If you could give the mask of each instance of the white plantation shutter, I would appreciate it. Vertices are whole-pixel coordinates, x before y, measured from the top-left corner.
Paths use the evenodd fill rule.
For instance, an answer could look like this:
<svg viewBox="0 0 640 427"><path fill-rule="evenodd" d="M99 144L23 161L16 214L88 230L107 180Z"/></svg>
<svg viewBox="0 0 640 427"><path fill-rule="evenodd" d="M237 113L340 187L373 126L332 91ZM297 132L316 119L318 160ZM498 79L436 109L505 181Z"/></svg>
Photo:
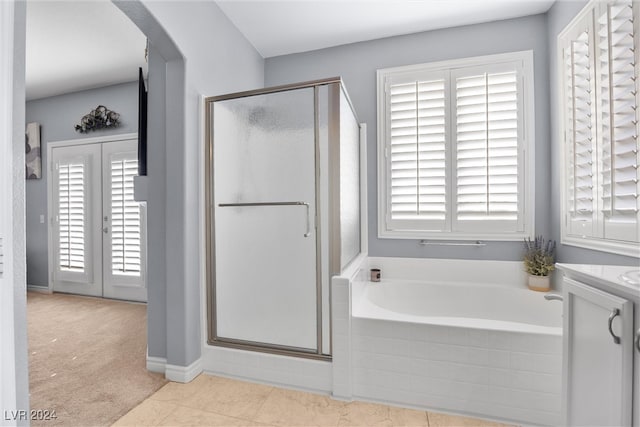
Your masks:
<svg viewBox="0 0 640 427"><path fill-rule="evenodd" d="M121 274L139 276L141 272L141 215L139 203L134 200L133 187L133 177L138 175L138 162L134 159L113 159L111 163L111 241L112 263L112 274Z"/></svg>
<svg viewBox="0 0 640 427"><path fill-rule="evenodd" d="M565 136L567 143L568 177L568 206L570 214L569 225L572 231L577 234L589 236L593 234L593 217L595 209L595 171L596 165L595 136L593 106L594 86L591 41L589 30L583 30L564 48L565 88L567 94Z"/></svg>
<svg viewBox="0 0 640 427"><path fill-rule="evenodd" d="M638 75L640 68L638 63L640 3L627 0L591 2L559 37L559 45L563 50L563 88L565 156L565 200L562 236L565 243L634 256L640 256L640 220L638 195L640 191L638 165L640 158L638 153L639 115Z"/></svg>
<svg viewBox="0 0 640 427"><path fill-rule="evenodd" d="M58 268L62 271L78 272L83 273L85 269L85 238L86 216L86 200L85 196L86 188L85 165L80 161L79 163L61 163L57 165L58 171L58 210L57 214L58 230L58 251L59 255L58 262Z"/></svg>
<svg viewBox="0 0 640 427"><path fill-rule="evenodd" d="M512 71L466 75L456 78L455 144L456 160L456 221L473 221L492 220L501 221L503 227L509 222L516 223L519 216L518 180L519 176L519 131L518 76L516 70Z"/></svg>
<svg viewBox="0 0 640 427"><path fill-rule="evenodd" d="M637 241L638 207L638 118L637 75L638 47L634 43L638 24L634 19L631 0L602 5L597 22L600 76L599 102L602 137L602 208L604 215L604 237L621 240Z"/></svg>
<svg viewBox="0 0 640 427"><path fill-rule="evenodd" d="M532 198L524 165L533 170L526 154L533 140L533 97L526 94L532 90L533 68L531 51L499 55L396 68L378 71L379 122L379 155L381 160L379 173L380 197L379 229L381 237L514 240L530 235ZM527 113L531 126L525 128Z"/></svg>
<svg viewBox="0 0 640 427"><path fill-rule="evenodd" d="M446 209L446 142L445 137L446 133L445 98L445 80L440 80L425 82L418 82L418 162L419 172L418 176L419 192L419 214L424 218L445 221Z"/></svg>
<svg viewBox="0 0 640 427"><path fill-rule="evenodd" d="M593 211L594 167L594 160L595 152L593 148L594 140L593 136L592 109L592 70L590 56L589 36L588 32L584 32L572 43L570 51L571 63L572 106L572 133L571 137L573 141L572 154L572 171L574 175L572 198L574 216L591 215Z"/></svg>
<svg viewBox="0 0 640 427"><path fill-rule="evenodd" d="M391 84L388 89L390 133L390 212L391 220L405 220L422 221L426 223L444 223L446 214L446 149L445 134L446 130L445 105L445 80L441 78L436 80L416 81L408 83Z"/></svg>

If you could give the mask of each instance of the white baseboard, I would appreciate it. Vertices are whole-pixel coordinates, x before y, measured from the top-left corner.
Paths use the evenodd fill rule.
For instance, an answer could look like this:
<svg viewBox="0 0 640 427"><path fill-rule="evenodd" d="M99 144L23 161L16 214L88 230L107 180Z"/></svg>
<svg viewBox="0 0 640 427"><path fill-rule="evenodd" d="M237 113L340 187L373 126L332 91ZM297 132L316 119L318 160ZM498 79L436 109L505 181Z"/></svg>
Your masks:
<svg viewBox="0 0 640 427"><path fill-rule="evenodd" d="M146 365L148 371L164 374L166 379L176 382L187 383L191 381L203 372L202 361L198 359L188 366L184 367L185 366L174 365L168 364L166 358L147 356Z"/></svg>
<svg viewBox="0 0 640 427"><path fill-rule="evenodd" d="M47 286L33 285L27 285L27 291L37 292L39 293L52 294L52 292Z"/></svg>
<svg viewBox="0 0 640 427"><path fill-rule="evenodd" d="M147 356L146 367L148 371L164 374L166 369L166 358Z"/></svg>
<svg viewBox="0 0 640 427"><path fill-rule="evenodd" d="M203 370L202 361L200 358L193 362L193 363L186 367L182 366L166 364L165 367L165 378L171 381L184 383L188 383L198 376Z"/></svg>

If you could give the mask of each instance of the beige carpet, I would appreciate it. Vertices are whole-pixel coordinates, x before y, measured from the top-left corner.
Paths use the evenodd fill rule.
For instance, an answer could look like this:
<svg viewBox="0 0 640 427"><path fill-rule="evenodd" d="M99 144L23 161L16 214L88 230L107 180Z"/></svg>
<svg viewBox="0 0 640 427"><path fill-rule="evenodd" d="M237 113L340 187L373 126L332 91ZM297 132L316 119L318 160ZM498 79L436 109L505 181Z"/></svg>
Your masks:
<svg viewBox="0 0 640 427"><path fill-rule="evenodd" d="M146 369L146 305L60 294L49 295L36 293L28 293L28 308L29 368L31 409L55 411L58 419L47 421L33 421L31 425L98 426L110 425L165 384L163 375L150 373Z"/></svg>

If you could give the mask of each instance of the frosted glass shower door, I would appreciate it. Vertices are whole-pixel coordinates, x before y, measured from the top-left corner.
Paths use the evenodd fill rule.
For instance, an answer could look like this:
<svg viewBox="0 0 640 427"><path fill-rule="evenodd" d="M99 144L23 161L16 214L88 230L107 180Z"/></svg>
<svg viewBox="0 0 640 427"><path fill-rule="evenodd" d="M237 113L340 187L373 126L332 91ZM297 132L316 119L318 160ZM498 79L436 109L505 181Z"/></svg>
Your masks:
<svg viewBox="0 0 640 427"><path fill-rule="evenodd" d="M215 255L215 334L217 340L288 348L316 352L318 343L317 324L316 247L315 213L316 209L314 88L305 88L242 98L215 101L213 112L213 172Z"/></svg>

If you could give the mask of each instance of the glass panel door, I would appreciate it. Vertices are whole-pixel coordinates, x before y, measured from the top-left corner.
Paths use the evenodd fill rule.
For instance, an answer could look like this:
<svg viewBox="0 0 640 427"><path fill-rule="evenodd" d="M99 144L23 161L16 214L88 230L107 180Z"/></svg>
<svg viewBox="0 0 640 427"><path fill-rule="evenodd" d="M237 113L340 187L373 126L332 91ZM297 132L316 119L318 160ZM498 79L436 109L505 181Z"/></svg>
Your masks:
<svg viewBox="0 0 640 427"><path fill-rule="evenodd" d="M107 143L102 146L103 190L103 233L104 297L128 300L146 301L147 293L145 277L146 255L146 245L145 206L134 200L133 189L133 177L138 175L137 140L129 140Z"/></svg>
<svg viewBox="0 0 640 427"><path fill-rule="evenodd" d="M53 174L52 198L53 204L53 287L54 291L96 296L102 296L102 280L100 216L101 208L100 192L94 190L94 186L100 187L101 183L100 169L101 149L100 144L89 144L64 147L57 147L52 150Z"/></svg>
<svg viewBox="0 0 640 427"><path fill-rule="evenodd" d="M53 291L145 302L147 298L145 273L146 263L146 208L133 200L133 178L137 173L137 140L132 140L117 141L56 147L52 151L53 173L52 195L53 209Z"/></svg>
<svg viewBox="0 0 640 427"><path fill-rule="evenodd" d="M215 338L221 341L263 345L314 352L318 349L316 248L315 136L314 88L294 90L215 102L213 113L214 128L213 139L215 266Z"/></svg>

